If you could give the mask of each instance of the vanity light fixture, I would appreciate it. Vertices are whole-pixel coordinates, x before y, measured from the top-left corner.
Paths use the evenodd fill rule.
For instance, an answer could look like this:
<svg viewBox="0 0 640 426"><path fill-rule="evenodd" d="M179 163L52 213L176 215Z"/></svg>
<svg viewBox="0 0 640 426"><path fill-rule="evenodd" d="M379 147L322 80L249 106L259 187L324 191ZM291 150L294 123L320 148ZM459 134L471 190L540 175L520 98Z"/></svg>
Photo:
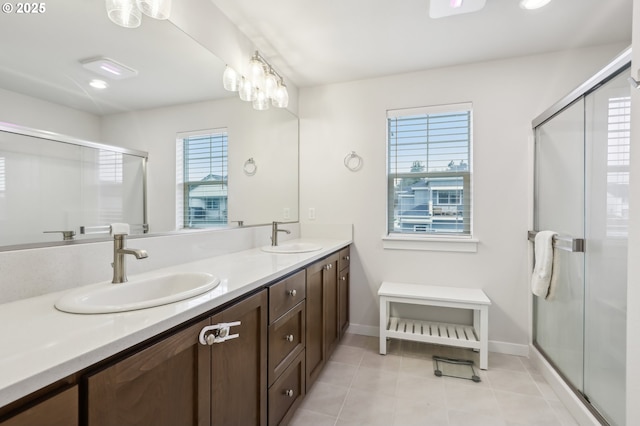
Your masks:
<svg viewBox="0 0 640 426"><path fill-rule="evenodd" d="M226 90L239 92L239 96L241 100L253 103L254 110L265 110L269 108L270 104L279 108L287 108L289 99L288 92L283 77L275 71L271 65L256 51L249 62L246 75L242 75L232 68L227 65L223 75L223 85Z"/></svg>
<svg viewBox="0 0 640 426"><path fill-rule="evenodd" d="M551 0L521 0L520 3L520 7L527 10L532 10L536 9L541 8L548 4Z"/></svg>
<svg viewBox="0 0 640 426"><path fill-rule="evenodd" d="M172 0L105 0L107 14L110 20L120 26L127 28L136 28L140 26L142 21L142 13L152 18L162 20L168 19L170 15Z"/></svg>

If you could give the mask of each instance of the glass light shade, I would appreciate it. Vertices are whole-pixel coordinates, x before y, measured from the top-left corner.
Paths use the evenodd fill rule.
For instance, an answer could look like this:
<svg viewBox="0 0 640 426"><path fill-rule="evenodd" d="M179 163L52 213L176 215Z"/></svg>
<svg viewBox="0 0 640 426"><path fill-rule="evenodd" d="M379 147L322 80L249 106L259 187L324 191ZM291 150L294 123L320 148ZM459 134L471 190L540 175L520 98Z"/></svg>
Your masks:
<svg viewBox="0 0 640 426"><path fill-rule="evenodd" d="M253 108L257 110L265 110L269 109L269 99L264 91L259 89L256 89L256 97L254 101L253 102Z"/></svg>
<svg viewBox="0 0 640 426"><path fill-rule="evenodd" d="M239 96L241 100L246 101L253 101L256 96L256 91L251 81L243 77L242 77L239 90Z"/></svg>
<svg viewBox="0 0 640 426"><path fill-rule="evenodd" d="M273 98L275 95L275 91L278 85L277 79L275 75L271 72L268 72L264 80L264 90L268 98Z"/></svg>
<svg viewBox="0 0 640 426"><path fill-rule="evenodd" d="M157 19L164 20L169 18L171 10L171 6L172 0L135 0L139 10L146 15L152 18Z"/></svg>
<svg viewBox="0 0 640 426"><path fill-rule="evenodd" d="M239 74L232 68L227 65L223 74L223 85L226 90L231 91L238 91L240 87L241 80Z"/></svg>
<svg viewBox="0 0 640 426"><path fill-rule="evenodd" d="M275 90L273 99L272 100L273 105L280 108L284 108L288 106L289 97L288 96L288 92L286 86L282 83L280 83Z"/></svg>
<svg viewBox="0 0 640 426"><path fill-rule="evenodd" d="M117 25L127 28L135 28L140 26L142 18L141 10L136 7L134 0L106 0L106 8L109 19Z"/></svg>
<svg viewBox="0 0 640 426"><path fill-rule="evenodd" d="M521 0L520 3L520 7L524 9L531 10L537 9L542 7L548 4L551 0Z"/></svg>
<svg viewBox="0 0 640 426"><path fill-rule="evenodd" d="M258 59L254 57L250 60L249 64L248 73L248 78L252 83L256 87L263 87L265 75L265 68L263 63Z"/></svg>

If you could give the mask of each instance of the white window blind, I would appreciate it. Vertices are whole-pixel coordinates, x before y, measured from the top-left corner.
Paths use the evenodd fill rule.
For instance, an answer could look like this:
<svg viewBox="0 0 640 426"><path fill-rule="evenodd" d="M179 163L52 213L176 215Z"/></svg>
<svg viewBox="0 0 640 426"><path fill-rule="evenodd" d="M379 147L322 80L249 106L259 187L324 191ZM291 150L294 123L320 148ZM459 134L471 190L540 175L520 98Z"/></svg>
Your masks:
<svg viewBox="0 0 640 426"><path fill-rule="evenodd" d="M471 162L472 116L471 103L433 107L387 111L388 169L388 234L447 235L471 236Z"/></svg>
<svg viewBox="0 0 640 426"><path fill-rule="evenodd" d="M630 96L610 97L608 104L607 133L607 237L621 237L626 238L628 234L629 204L629 176L630 154L630 117L631 101Z"/></svg>
<svg viewBox="0 0 640 426"><path fill-rule="evenodd" d="M181 138L183 181L182 187L183 193L183 227L188 228L196 228L218 226L227 224L227 201L228 167L227 152L228 138L226 129L217 129L206 133L192 134Z"/></svg>

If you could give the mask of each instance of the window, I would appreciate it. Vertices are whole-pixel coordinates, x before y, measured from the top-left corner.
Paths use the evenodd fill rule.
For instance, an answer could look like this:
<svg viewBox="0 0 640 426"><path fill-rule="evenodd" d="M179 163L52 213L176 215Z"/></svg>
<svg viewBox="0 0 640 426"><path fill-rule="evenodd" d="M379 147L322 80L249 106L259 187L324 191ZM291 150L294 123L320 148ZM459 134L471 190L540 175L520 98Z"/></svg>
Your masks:
<svg viewBox="0 0 640 426"><path fill-rule="evenodd" d="M629 204L629 175L630 153L630 117L631 100L629 96L610 97L608 102L607 135L607 237L621 237L626 238L628 234Z"/></svg>
<svg viewBox="0 0 640 426"><path fill-rule="evenodd" d="M471 161L472 117L471 104L458 104L444 106L387 111L388 169L388 235L442 235L471 236Z"/></svg>
<svg viewBox="0 0 640 426"><path fill-rule="evenodd" d="M178 135L176 152L177 164L177 218L177 227L182 228L203 228L227 225L227 198L228 176L227 153L228 138L226 129L216 129L208 131L184 134Z"/></svg>

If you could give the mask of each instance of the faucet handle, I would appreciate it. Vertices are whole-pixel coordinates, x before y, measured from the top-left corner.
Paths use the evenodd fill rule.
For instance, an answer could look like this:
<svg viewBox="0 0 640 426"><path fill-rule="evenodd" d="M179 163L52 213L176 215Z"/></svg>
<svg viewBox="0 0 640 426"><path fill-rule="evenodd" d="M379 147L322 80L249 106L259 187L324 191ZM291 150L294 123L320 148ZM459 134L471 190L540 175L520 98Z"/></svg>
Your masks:
<svg viewBox="0 0 640 426"><path fill-rule="evenodd" d="M130 225L126 223L114 223L110 225L110 232L112 236L119 235L129 235L130 233Z"/></svg>
<svg viewBox="0 0 640 426"><path fill-rule="evenodd" d="M43 233L62 233L64 241L73 240L76 234L75 231L71 230L67 230L65 231L43 231Z"/></svg>

